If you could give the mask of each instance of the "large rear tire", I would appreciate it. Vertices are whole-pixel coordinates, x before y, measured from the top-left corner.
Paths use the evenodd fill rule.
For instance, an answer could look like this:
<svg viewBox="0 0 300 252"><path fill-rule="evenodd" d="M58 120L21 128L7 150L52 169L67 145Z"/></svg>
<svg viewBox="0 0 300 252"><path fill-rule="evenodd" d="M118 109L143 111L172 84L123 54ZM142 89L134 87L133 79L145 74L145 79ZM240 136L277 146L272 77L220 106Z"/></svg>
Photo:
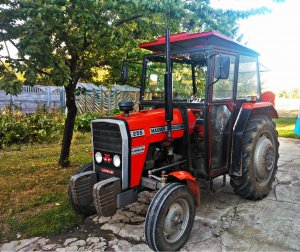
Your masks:
<svg viewBox="0 0 300 252"><path fill-rule="evenodd" d="M145 235L146 241L150 248L155 251L175 251L179 249L184 245L188 238L193 225L195 214L195 204L193 194L187 186L179 183L170 183L158 191L158 192L153 199L150 205L146 216L145 225Z"/></svg>
<svg viewBox="0 0 300 252"><path fill-rule="evenodd" d="M70 183L69 182L68 189L68 198L70 205L74 211L75 211L80 214L85 216L89 216L95 214L96 212L96 211L95 207L91 206L83 206L77 205L74 201L71 189ZM88 171L92 171L93 169L93 163L89 163L82 165L74 174L74 175L82 173Z"/></svg>
<svg viewBox="0 0 300 252"><path fill-rule="evenodd" d="M266 116L258 115L250 118L247 124L243 138L242 157L242 177L235 176L231 176L231 184L235 192L245 198L254 200L263 198L263 197L267 196L271 188L277 169L277 162L279 157L278 150L279 147L278 136L274 123Z"/></svg>

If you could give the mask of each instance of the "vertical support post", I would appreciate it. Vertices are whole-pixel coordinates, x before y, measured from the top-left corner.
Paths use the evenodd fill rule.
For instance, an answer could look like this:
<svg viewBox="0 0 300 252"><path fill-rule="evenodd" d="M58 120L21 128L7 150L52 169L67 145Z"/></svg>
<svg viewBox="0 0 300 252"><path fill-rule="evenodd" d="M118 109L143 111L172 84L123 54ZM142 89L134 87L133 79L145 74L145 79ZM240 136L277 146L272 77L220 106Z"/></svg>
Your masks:
<svg viewBox="0 0 300 252"><path fill-rule="evenodd" d="M111 110L111 92L109 89L108 94L108 113L110 116Z"/></svg>
<svg viewBox="0 0 300 252"><path fill-rule="evenodd" d="M13 102L13 98L11 93L10 95L10 107L12 107Z"/></svg>
<svg viewBox="0 0 300 252"><path fill-rule="evenodd" d="M93 102L93 113L95 113L96 107L96 92L94 88L93 89L93 100L92 98Z"/></svg>
<svg viewBox="0 0 300 252"><path fill-rule="evenodd" d="M173 119L173 100L172 102L173 96L172 71L171 67L170 48L170 30L166 30L166 53L165 51L166 57L166 72L164 76L164 80L165 80L164 84L165 92L165 119L167 123L167 135L168 141L172 139L171 131L172 131L171 123Z"/></svg>
<svg viewBox="0 0 300 252"><path fill-rule="evenodd" d="M195 64L193 64L191 65L192 71L192 76L193 90L193 95L196 96L197 90L196 82L195 73Z"/></svg>
<svg viewBox="0 0 300 252"><path fill-rule="evenodd" d="M101 110L101 117L103 115L104 107L104 100L103 102L104 97L103 92L104 92L101 88L100 93L101 91L100 96L101 102L100 100L101 107L100 112Z"/></svg>
<svg viewBox="0 0 300 252"><path fill-rule="evenodd" d="M50 87L47 87L47 105L49 111L51 108L51 91Z"/></svg>
<svg viewBox="0 0 300 252"><path fill-rule="evenodd" d="M227 186L226 185L226 174L224 174L223 177L223 187Z"/></svg>
<svg viewBox="0 0 300 252"><path fill-rule="evenodd" d="M64 86L63 86L60 92L60 107L61 113L64 113L65 107L65 99Z"/></svg>
<svg viewBox="0 0 300 252"><path fill-rule="evenodd" d="M88 112L87 111L87 106L86 108L87 104L86 99L86 94L87 90L85 88L84 95L84 113Z"/></svg>

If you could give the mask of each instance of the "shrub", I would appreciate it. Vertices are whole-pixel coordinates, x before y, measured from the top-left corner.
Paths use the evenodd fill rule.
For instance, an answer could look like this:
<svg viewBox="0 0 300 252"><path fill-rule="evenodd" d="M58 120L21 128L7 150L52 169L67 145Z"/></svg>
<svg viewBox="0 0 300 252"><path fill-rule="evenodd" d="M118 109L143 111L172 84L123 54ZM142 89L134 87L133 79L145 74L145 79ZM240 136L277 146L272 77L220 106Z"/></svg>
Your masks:
<svg viewBox="0 0 300 252"><path fill-rule="evenodd" d="M99 118L99 114L97 113L85 113L83 114L77 115L75 123L75 131L78 131L83 133L92 131L91 130L91 121L95 119Z"/></svg>
<svg viewBox="0 0 300 252"><path fill-rule="evenodd" d="M119 108L113 108L110 114L108 112L107 115L110 116L119 115L121 112Z"/></svg>
<svg viewBox="0 0 300 252"><path fill-rule="evenodd" d="M13 113L4 113L0 114L0 148L4 148L13 144L18 144L40 142L49 142L58 139L62 132L63 128L63 124L64 118L59 114L41 114L23 115L19 112Z"/></svg>
<svg viewBox="0 0 300 252"><path fill-rule="evenodd" d="M59 113L38 113L27 115L22 114L20 111L13 112L10 110L3 110L0 114L0 149L6 147L16 144L16 145L30 143L50 142L61 138L64 127L64 121L65 117ZM74 130L81 133L85 133L91 131L90 125L92 120L99 118L101 116L97 113L85 113L83 114L77 115ZM112 111L111 115L120 113L117 109Z"/></svg>

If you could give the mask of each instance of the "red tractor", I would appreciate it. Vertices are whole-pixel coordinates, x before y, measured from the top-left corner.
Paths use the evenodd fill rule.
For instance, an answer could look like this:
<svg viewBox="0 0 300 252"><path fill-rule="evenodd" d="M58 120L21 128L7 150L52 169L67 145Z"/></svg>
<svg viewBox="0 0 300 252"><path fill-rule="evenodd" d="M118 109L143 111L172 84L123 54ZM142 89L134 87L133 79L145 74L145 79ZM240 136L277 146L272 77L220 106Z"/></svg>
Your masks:
<svg viewBox="0 0 300 252"><path fill-rule="evenodd" d="M131 113L134 103L122 101L119 105L122 115L94 120L91 125L93 156L92 162L84 165L71 177L68 194L70 202L75 211L84 215L98 214L104 216L113 216L117 209L137 201L138 190L158 190L149 207L145 222L145 233L146 241L150 248L156 251L167 250L179 250L187 240L193 225L195 213L195 207L200 201L199 179L210 181L219 176L229 174L234 191L246 199L261 199L267 195L271 187L277 169L278 153L278 135L272 119L279 117L272 103L265 100L261 93L258 53L216 32L205 32L193 34L183 33L171 35L167 30L166 37L162 37L153 42L144 43L139 46L153 52L143 58L142 82L140 92L139 112Z"/></svg>

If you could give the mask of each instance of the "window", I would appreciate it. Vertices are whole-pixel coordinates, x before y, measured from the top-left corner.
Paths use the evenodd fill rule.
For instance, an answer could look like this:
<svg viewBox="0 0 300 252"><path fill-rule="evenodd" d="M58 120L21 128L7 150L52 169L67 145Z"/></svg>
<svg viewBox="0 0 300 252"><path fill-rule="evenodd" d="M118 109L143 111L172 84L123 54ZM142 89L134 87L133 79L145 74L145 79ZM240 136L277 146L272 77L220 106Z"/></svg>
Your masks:
<svg viewBox="0 0 300 252"><path fill-rule="evenodd" d="M255 57L241 55L240 57L239 64L238 81L237 86L237 99L241 99L254 96L256 97L258 92L257 91L258 84L257 67L257 58Z"/></svg>
<svg viewBox="0 0 300 252"><path fill-rule="evenodd" d="M226 99L232 99L233 95L234 72L235 70L235 56L229 55L228 55L230 59L230 68L229 75L228 79L213 80L216 82L213 85L213 101L216 101ZM215 58L216 61L218 57L218 54Z"/></svg>
<svg viewBox="0 0 300 252"><path fill-rule="evenodd" d="M200 51L186 53L174 54L171 57L173 87L173 101L182 102L190 101L191 97L196 98L204 99L204 94L207 70L206 52ZM151 55L146 58L145 92L143 96L143 100L157 100L164 101L164 75L166 70L165 55Z"/></svg>

